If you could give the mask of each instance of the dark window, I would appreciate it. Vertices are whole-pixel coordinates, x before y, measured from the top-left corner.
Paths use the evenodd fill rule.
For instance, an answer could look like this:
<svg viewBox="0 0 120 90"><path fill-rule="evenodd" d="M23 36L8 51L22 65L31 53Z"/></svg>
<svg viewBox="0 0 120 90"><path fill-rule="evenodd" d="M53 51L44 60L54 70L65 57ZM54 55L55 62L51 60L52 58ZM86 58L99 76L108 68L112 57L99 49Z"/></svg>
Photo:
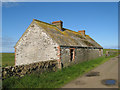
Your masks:
<svg viewBox="0 0 120 90"><path fill-rule="evenodd" d="M75 56L74 53L75 55L74 49L70 49L70 61L73 61L75 57Z"/></svg>

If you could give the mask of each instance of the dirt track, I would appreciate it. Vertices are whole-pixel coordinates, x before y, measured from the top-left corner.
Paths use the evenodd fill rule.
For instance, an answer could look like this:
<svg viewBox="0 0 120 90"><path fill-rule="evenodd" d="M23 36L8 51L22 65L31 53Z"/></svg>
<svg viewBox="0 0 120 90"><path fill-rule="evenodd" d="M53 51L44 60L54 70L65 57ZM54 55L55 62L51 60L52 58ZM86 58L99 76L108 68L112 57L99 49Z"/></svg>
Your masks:
<svg viewBox="0 0 120 90"><path fill-rule="evenodd" d="M98 72L99 74L100 75L96 76L87 77L86 74L81 77L79 77L75 80L74 80L62 87L63 88L118 88L118 57L113 57L115 58L111 58L110 60L99 66L93 70L87 73L94 72ZM111 85L113 86L108 85L104 85L102 82L102 80L103 80L106 79L113 79L117 81L116 85Z"/></svg>

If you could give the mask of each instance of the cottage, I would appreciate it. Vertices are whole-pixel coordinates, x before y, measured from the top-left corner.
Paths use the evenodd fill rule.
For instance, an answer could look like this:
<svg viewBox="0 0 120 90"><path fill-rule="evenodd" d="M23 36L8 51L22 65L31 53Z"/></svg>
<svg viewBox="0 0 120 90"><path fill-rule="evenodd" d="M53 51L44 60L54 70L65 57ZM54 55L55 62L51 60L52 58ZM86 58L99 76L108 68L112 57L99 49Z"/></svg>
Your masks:
<svg viewBox="0 0 120 90"><path fill-rule="evenodd" d="M59 68L61 68L61 66L65 67L73 63L76 63L93 59L103 55L103 47L101 46L88 35L85 34L85 30L80 31L76 32L65 28L63 28L63 22L61 21L55 21L51 24L34 19L33 19L32 23L29 26L17 43L16 42L15 49L15 65L21 65L33 63L42 61L51 60L57 60Z"/></svg>

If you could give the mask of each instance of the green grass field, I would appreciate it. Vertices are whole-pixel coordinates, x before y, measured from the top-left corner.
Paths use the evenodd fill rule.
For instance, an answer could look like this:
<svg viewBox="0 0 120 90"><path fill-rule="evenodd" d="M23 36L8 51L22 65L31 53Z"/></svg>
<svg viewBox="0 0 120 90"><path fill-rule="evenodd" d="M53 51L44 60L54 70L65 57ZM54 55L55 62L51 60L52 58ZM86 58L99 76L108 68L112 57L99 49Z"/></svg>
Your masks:
<svg viewBox="0 0 120 90"><path fill-rule="evenodd" d="M59 88L61 87L72 80L73 80L79 76L80 76L96 67L101 64L102 64L107 61L111 58L117 55L118 54L115 54L106 58L105 56L100 57L93 60L87 61L77 64L71 66L66 68L64 68L61 70L59 70L55 72L46 72L42 74L36 73L28 75L23 76L25 77L20 78L16 77L12 77L5 80L4 80L2 84L3 84L3 89L8 88Z"/></svg>
<svg viewBox="0 0 120 90"><path fill-rule="evenodd" d="M117 51L118 53L118 49L103 49L103 54L107 53L105 52L108 51Z"/></svg>
<svg viewBox="0 0 120 90"><path fill-rule="evenodd" d="M15 63L15 58L14 60L15 56L14 53L2 53L2 67L11 66L13 66Z"/></svg>

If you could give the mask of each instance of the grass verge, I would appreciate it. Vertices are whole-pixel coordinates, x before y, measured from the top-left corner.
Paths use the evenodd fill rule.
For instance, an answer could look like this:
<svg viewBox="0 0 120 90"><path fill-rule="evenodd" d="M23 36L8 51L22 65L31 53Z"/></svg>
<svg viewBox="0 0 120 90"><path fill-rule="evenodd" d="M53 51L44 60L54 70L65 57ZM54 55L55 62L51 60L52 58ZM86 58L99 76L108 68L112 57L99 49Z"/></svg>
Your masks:
<svg viewBox="0 0 120 90"><path fill-rule="evenodd" d="M0 54L2 54L2 67L11 66L13 66L15 62L14 59L15 56L14 53L1 53Z"/></svg>
<svg viewBox="0 0 120 90"><path fill-rule="evenodd" d="M117 55L117 54L110 56L106 58L103 56L93 60L87 61L77 64L74 65L66 68L61 69L63 70L59 70L56 72L46 72L42 74L36 73L28 75L25 75L25 76L21 78L13 77L7 79L3 81L3 89L8 88L59 88L61 87L72 80L80 76L96 67L101 64L102 64L107 61L111 58Z"/></svg>

